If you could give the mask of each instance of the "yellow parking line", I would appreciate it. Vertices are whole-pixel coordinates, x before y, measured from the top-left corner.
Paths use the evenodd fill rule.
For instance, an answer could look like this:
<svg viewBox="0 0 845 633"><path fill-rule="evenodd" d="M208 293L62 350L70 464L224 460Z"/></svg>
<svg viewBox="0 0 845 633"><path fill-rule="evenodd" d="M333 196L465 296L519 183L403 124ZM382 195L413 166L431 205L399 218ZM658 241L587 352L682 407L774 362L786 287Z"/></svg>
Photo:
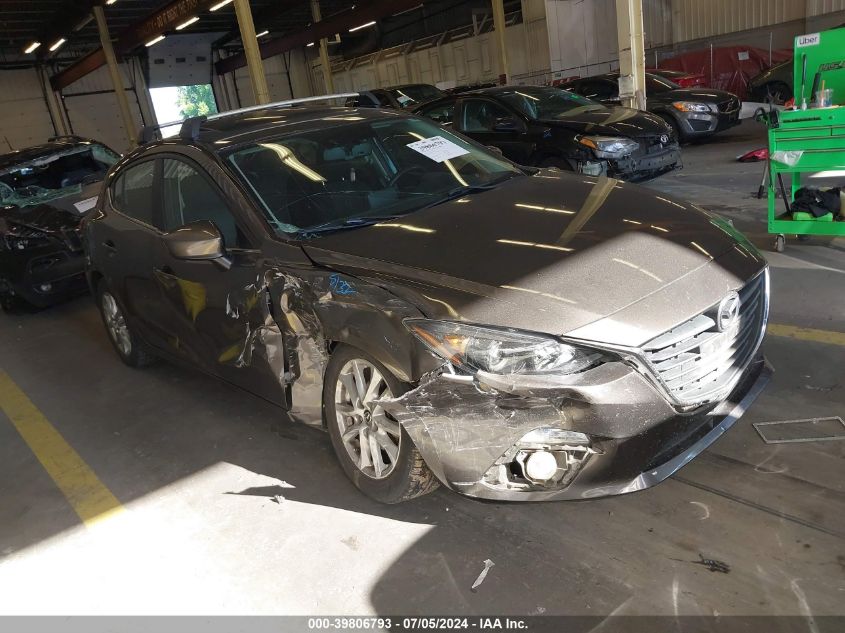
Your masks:
<svg viewBox="0 0 845 633"><path fill-rule="evenodd" d="M769 324L766 331L773 336L792 338L803 340L828 344L845 346L845 333L839 332L777 324Z"/></svg>
<svg viewBox="0 0 845 633"><path fill-rule="evenodd" d="M85 524L89 526L99 519L122 512L124 508L117 499L99 479L93 471L6 373L0 370L0 407L6 415Z"/></svg>

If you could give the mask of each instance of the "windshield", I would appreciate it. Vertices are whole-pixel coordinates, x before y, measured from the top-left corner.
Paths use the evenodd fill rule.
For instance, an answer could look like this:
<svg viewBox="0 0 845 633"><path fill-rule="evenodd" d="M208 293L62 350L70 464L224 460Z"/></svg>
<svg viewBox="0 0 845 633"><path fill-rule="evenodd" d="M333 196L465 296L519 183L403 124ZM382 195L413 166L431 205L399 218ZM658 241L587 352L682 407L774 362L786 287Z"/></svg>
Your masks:
<svg viewBox="0 0 845 633"><path fill-rule="evenodd" d="M594 101L568 91L556 88L532 87L525 87L517 90L499 91L494 94L501 99L533 120L547 120L563 118L585 111L604 110L604 106Z"/></svg>
<svg viewBox="0 0 845 633"><path fill-rule="evenodd" d="M279 232L307 237L310 231L328 226L347 227L351 224L361 225L410 213L479 187L490 186L524 174L510 163L423 119L392 117L387 119L357 122L284 136L241 148L227 156L227 162L253 193L271 225ZM349 120L362 119L351 115Z"/></svg>
<svg viewBox="0 0 845 633"><path fill-rule="evenodd" d="M94 143L86 143L42 155L36 158L10 166L0 170L0 204L22 207L35 205L81 192L82 187L102 180L108 168L120 159L118 155L104 146Z"/></svg>
<svg viewBox="0 0 845 633"><path fill-rule="evenodd" d="M444 93L435 87L427 84L422 84L418 85L411 85L389 90L404 109L412 106L444 96Z"/></svg>

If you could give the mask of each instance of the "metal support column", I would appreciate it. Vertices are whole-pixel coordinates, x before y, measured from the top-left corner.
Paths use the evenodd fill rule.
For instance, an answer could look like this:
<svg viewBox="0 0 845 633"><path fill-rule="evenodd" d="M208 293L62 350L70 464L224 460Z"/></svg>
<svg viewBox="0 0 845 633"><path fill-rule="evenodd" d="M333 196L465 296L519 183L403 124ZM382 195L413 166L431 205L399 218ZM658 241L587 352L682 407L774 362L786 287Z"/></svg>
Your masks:
<svg viewBox="0 0 845 633"><path fill-rule="evenodd" d="M269 91L265 75L251 11L248 0L234 0L235 9L253 92L256 105L266 104L270 102Z"/></svg>
<svg viewBox="0 0 845 633"><path fill-rule="evenodd" d="M504 11L503 0L492 0L492 4L494 27L499 57L500 83L504 84L508 84L510 80L510 75L507 55L507 51L505 33L505 15Z"/></svg>
<svg viewBox="0 0 845 633"><path fill-rule="evenodd" d="M128 148L136 146L136 125L132 118L119 69L114 52L102 5L94 5L93 10L97 25L102 46L111 78L115 95L119 106L128 143Z"/></svg>
<svg viewBox="0 0 845 633"><path fill-rule="evenodd" d="M622 105L633 108L644 110L646 106L645 63L642 0L616 0L618 45L620 70L619 86Z"/></svg>
<svg viewBox="0 0 845 633"><path fill-rule="evenodd" d="M41 84L44 97L46 103L53 123L56 135L63 136L70 133L61 108L55 93L52 88L46 70L42 65L37 66L37 73Z"/></svg>
<svg viewBox="0 0 845 633"><path fill-rule="evenodd" d="M319 47L321 66L325 84L326 94L334 94L334 86L332 73L328 50L328 42L327 38L320 38ZM322 20L319 0L311 0L312 19L315 24Z"/></svg>

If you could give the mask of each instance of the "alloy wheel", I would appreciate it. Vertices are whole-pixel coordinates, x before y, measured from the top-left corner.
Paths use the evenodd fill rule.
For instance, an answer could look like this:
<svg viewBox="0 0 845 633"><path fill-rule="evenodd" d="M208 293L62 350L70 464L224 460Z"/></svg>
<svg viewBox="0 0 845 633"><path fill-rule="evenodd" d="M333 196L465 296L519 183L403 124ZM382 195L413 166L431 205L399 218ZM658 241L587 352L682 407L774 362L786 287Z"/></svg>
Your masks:
<svg viewBox="0 0 845 633"><path fill-rule="evenodd" d="M124 317L114 297L108 292L103 292L101 300L106 327L112 339L122 354L127 357L132 353L132 345L129 330Z"/></svg>
<svg viewBox="0 0 845 633"><path fill-rule="evenodd" d="M338 377L335 389L335 404L336 420L343 445L353 463L363 474L374 479L382 479L390 475L397 463L401 441L400 425L377 403L380 399L393 397L391 390L381 373L370 363L361 359L352 359L343 365Z"/></svg>

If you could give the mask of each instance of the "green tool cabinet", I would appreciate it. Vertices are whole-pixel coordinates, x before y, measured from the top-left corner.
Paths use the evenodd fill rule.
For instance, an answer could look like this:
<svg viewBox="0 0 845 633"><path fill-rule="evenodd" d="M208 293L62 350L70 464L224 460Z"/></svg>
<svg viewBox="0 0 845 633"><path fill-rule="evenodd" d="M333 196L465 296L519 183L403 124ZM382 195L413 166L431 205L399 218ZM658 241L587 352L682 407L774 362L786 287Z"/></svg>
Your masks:
<svg viewBox="0 0 845 633"><path fill-rule="evenodd" d="M793 220L784 201L778 201L776 195L782 175L789 174L792 178L790 192L785 192L790 206L798 189L803 186L804 174L820 172L839 172L840 184L845 186L845 106L824 108L809 108L805 110L786 110L779 112L775 122L769 121L768 139L769 143L768 231L777 235L775 248L779 251L783 250L786 235L824 235L845 236L845 221ZM795 101L799 107L804 100L812 105L813 84L823 80L825 87L834 88L833 103L845 103L845 28L820 33L798 36L795 41ZM794 164L774 160L778 152L802 152Z"/></svg>

